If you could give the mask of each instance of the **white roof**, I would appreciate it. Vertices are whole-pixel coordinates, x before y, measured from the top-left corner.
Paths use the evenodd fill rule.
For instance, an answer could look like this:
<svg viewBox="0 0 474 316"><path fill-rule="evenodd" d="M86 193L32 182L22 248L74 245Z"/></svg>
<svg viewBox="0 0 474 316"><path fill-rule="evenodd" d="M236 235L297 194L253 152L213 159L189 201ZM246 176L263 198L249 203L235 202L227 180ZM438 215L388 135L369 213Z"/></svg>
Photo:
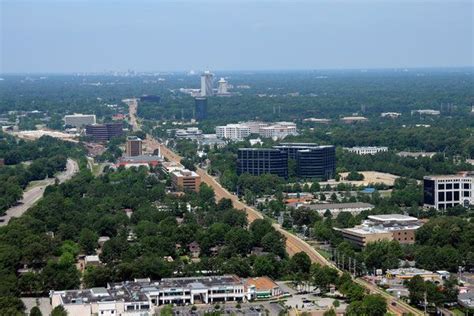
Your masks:
<svg viewBox="0 0 474 316"><path fill-rule="evenodd" d="M372 215L368 216L368 218L373 220L380 221L414 221L419 220L415 217L398 214L385 214L383 215Z"/></svg>
<svg viewBox="0 0 474 316"><path fill-rule="evenodd" d="M99 256L97 255L90 255L85 257L85 262L100 262Z"/></svg>

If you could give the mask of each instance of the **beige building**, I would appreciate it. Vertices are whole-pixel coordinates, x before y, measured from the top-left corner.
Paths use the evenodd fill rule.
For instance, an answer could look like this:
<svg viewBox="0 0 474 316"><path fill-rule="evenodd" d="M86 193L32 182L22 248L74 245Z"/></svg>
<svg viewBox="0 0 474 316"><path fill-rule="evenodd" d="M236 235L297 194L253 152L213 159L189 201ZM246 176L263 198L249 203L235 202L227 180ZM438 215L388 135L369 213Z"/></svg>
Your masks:
<svg viewBox="0 0 474 316"><path fill-rule="evenodd" d="M341 232L345 240L350 242L361 248L365 247L369 243L384 240L390 241L395 240L402 244L414 244L415 240L415 232L422 224L417 218L398 214L388 214L386 215L376 215L368 216L369 219L367 220L361 225L351 228L346 228L342 229L336 228L335 229Z"/></svg>
<svg viewBox="0 0 474 316"><path fill-rule="evenodd" d="M171 179L173 187L177 190L190 191L194 191L198 193L201 182L201 178L196 172L185 169L181 169L183 170L178 170L171 172Z"/></svg>

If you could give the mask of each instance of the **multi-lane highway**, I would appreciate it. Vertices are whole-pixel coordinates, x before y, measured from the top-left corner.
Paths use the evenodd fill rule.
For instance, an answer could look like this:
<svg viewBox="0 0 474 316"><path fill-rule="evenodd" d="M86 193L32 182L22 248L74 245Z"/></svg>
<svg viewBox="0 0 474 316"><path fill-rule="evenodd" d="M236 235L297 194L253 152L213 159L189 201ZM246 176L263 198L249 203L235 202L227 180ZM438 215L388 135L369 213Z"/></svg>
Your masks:
<svg viewBox="0 0 474 316"><path fill-rule="evenodd" d="M7 210L4 216L0 217L1 220L0 225L1 226L7 225L11 218L15 217L19 217L38 201L42 197L44 193L45 188L55 182L55 178L50 178L42 181L41 184L28 189L23 193L23 197L18 204L12 207ZM61 183L71 178L75 174L79 171L79 167L76 161L69 159L67 161L66 170L60 173L56 176Z"/></svg>
<svg viewBox="0 0 474 316"><path fill-rule="evenodd" d="M249 223L264 216L258 211L239 200L239 198L225 189L217 182L215 178L211 176L203 169L197 168L197 172L201 177L201 181L213 188L217 200L224 198L230 199L232 201L234 208L242 210L246 212ZM334 265L320 254L312 247L307 243L298 237L281 228L279 224L272 224L275 228L286 237L286 249L290 256L299 252L305 252L313 262L331 266L337 269ZM410 314L417 315L422 315L422 312L391 296L376 286L357 278L355 281L372 293L376 293L380 294L386 299L389 310L396 315ZM160 143L149 134L144 142L150 152L159 148L161 154L170 161L179 163L182 157L177 154L164 145ZM139 128L136 118L130 122L135 122L137 130ZM136 116L136 105L133 112Z"/></svg>

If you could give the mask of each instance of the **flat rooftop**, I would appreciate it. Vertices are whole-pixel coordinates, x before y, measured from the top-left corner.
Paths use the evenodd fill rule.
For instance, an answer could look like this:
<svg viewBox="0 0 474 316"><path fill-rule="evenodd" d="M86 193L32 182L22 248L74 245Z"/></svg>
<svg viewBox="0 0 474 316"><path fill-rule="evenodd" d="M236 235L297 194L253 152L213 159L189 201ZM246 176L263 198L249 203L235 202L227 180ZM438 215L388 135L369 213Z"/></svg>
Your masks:
<svg viewBox="0 0 474 316"><path fill-rule="evenodd" d="M220 276L209 276L195 277L173 278L166 278L162 279L159 283L160 288L188 287L209 287L222 286L241 285L243 284L242 280L238 277L234 275L224 275Z"/></svg>
<svg viewBox="0 0 474 316"><path fill-rule="evenodd" d="M177 177L199 177L199 176L196 172L186 169L181 169L179 170L175 170L171 172L171 173Z"/></svg>
<svg viewBox="0 0 474 316"><path fill-rule="evenodd" d="M147 294L151 292L156 292L162 290L167 290L179 288L186 288L190 289L219 287L236 286L244 285L244 282L238 277L234 275L224 275L220 276L208 276L194 277L172 278L165 278L160 281L152 281L149 279L136 279L133 281L128 281L116 283L109 283L107 288L102 287L80 290L54 291L50 294L60 294L63 304L84 304L92 302L110 302L114 301L135 302L148 302Z"/></svg>
<svg viewBox="0 0 474 316"><path fill-rule="evenodd" d="M316 204L304 205L304 207L306 207L312 210L317 210L338 209L359 208L374 208L374 205L367 203L360 202L356 202L354 203L341 203L321 204Z"/></svg>
<svg viewBox="0 0 474 316"><path fill-rule="evenodd" d="M122 162L136 163L145 162L149 162L162 161L163 159L162 157L155 155L141 155L137 156L133 156L121 157L119 161Z"/></svg>
<svg viewBox="0 0 474 316"><path fill-rule="evenodd" d="M424 176L424 179L429 180L446 180L457 179L474 178L474 173L470 172L463 172L463 173L448 175L436 175Z"/></svg>
<svg viewBox="0 0 474 316"><path fill-rule="evenodd" d="M410 216L408 216L400 214L384 214L380 215L372 215L368 216L368 218L375 221L384 222L407 222L418 221L418 218Z"/></svg>

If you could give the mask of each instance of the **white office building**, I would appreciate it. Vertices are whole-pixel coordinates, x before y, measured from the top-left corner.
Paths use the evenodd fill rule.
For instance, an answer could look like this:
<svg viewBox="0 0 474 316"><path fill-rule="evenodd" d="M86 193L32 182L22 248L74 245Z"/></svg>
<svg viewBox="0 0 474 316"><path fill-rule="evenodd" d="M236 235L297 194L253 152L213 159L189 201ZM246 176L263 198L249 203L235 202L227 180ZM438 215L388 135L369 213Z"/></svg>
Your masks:
<svg viewBox="0 0 474 316"><path fill-rule="evenodd" d="M253 134L259 134L260 129L261 127L265 127L269 125L270 124L259 121L248 121L244 122L240 122L238 123L249 127L250 129L250 133Z"/></svg>
<svg viewBox="0 0 474 316"><path fill-rule="evenodd" d="M201 95L202 97L211 96L213 95L213 74L209 71L205 71L201 76Z"/></svg>
<svg viewBox="0 0 474 316"><path fill-rule="evenodd" d="M388 147L382 147L368 146L360 147L356 146L358 147L347 148L343 148L346 150L352 153L354 153L360 155L373 155L382 152L386 152L388 151Z"/></svg>
<svg viewBox="0 0 474 316"><path fill-rule="evenodd" d="M469 205L474 205L474 173L467 172L456 175L424 176L424 186L424 207L433 207L439 210L454 207L458 205L461 205L465 207L469 207Z"/></svg>
<svg viewBox="0 0 474 316"><path fill-rule="evenodd" d="M69 315L112 315L116 316L123 315L132 316L153 315L156 306L168 304L212 304L217 302L244 301L256 291L255 282L247 282L234 275L224 275L220 276L212 276L173 278L165 278L160 281L152 281L148 279L138 279L117 283L110 283L105 287L78 290L56 291L51 291L50 295L52 307L63 306ZM279 295L278 291L275 295Z"/></svg>
<svg viewBox="0 0 474 316"><path fill-rule="evenodd" d="M245 125L241 124L228 124L224 126L217 126L215 129L217 138L223 139L238 140L239 140L243 139L251 134L251 131L249 127Z"/></svg>
<svg viewBox="0 0 474 316"><path fill-rule="evenodd" d="M74 114L72 115L65 115L64 117L64 121L66 126L73 126L77 128L80 128L85 126L88 125L96 124L96 115L90 114Z"/></svg>
<svg viewBox="0 0 474 316"><path fill-rule="evenodd" d="M175 137L178 139L182 139L199 140L203 138L203 135L202 130L196 127L189 127L185 129L176 129L175 132Z"/></svg>
<svg viewBox="0 0 474 316"><path fill-rule="evenodd" d="M259 131L259 135L266 138L278 139L282 139L290 135L298 135L297 131L296 124L295 124L291 122L279 122L272 125L261 127L260 127Z"/></svg>

